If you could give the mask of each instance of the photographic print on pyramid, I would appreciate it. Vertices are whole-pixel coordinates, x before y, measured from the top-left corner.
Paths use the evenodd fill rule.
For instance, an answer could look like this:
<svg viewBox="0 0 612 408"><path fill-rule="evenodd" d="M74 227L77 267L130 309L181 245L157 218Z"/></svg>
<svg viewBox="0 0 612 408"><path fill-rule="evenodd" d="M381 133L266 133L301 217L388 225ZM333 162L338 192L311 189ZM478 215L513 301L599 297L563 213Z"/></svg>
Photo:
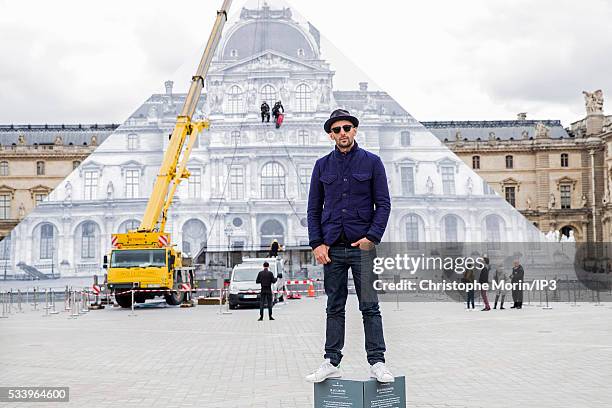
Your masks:
<svg viewBox="0 0 612 408"><path fill-rule="evenodd" d="M309 253L306 211L311 174L314 162L334 148L322 125L334 109L345 108L361 120L356 139L360 146L380 156L385 166L393 206L383 242L468 242L493 243L541 241L543 235L440 141L449 135L433 134L337 51L320 33L289 4L277 1L248 1L230 16L211 66L194 119L208 118L212 126L200 134L187 165L192 175L181 184L170 210L166 229L179 249L203 269L226 268L238 253L265 251L275 239L284 246L292 272L318 269ZM63 276L88 276L101 273L102 257L111 250L111 234L138 228L173 127L186 95L176 84L188 82L196 66L195 60L166 82L164 91L153 94L33 211L4 239L4 261L12 277L23 273L23 267L32 267L46 275L52 271ZM280 127L261 118L260 107L265 100L271 108L277 100L284 106L284 121ZM337 83L353 85L336 87Z"/></svg>

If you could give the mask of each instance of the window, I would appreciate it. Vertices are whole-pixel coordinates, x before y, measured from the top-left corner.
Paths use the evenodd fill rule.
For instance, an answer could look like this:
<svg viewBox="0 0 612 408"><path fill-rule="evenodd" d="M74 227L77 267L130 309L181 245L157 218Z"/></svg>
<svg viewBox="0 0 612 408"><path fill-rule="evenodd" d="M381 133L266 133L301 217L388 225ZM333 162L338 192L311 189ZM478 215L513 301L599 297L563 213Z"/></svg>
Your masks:
<svg viewBox="0 0 612 408"><path fill-rule="evenodd" d="M127 142L128 142L127 149L130 150L136 150L138 147L138 135L134 134L130 134L126 137L128 137Z"/></svg>
<svg viewBox="0 0 612 408"><path fill-rule="evenodd" d="M52 259L53 255L54 237L54 228L52 224L42 224L40 232L40 259Z"/></svg>
<svg viewBox="0 0 612 408"><path fill-rule="evenodd" d="M299 130L301 131L298 131L297 141L298 145L305 146L309 144L309 135L308 131L304 130Z"/></svg>
<svg viewBox="0 0 612 408"><path fill-rule="evenodd" d="M415 190L414 181L414 168L411 166L405 166L400 168L401 176L401 194L405 196L414 195Z"/></svg>
<svg viewBox="0 0 612 408"><path fill-rule="evenodd" d="M560 185L560 201L561 209L570 209L571 207L571 185Z"/></svg>
<svg viewBox="0 0 612 408"><path fill-rule="evenodd" d="M419 232L419 217L415 214L411 214L406 217L406 240L409 249L418 249L418 242L420 241Z"/></svg>
<svg viewBox="0 0 612 408"><path fill-rule="evenodd" d="M35 196L35 205L39 205L42 202L46 200L48 195L45 193L36 193Z"/></svg>
<svg viewBox="0 0 612 408"><path fill-rule="evenodd" d="M188 179L188 198L201 198L201 169L190 169L191 176Z"/></svg>
<svg viewBox="0 0 612 408"><path fill-rule="evenodd" d="M401 134L401 146L410 146L411 144L411 135L409 131L402 131Z"/></svg>
<svg viewBox="0 0 612 408"><path fill-rule="evenodd" d="M307 199L309 193L310 181L312 170L306 167L301 167L303 168L299 168L299 195L301 199Z"/></svg>
<svg viewBox="0 0 612 408"><path fill-rule="evenodd" d="M92 200L97 198L98 180L99 175L98 171L86 171L84 175L85 188L84 189L84 200Z"/></svg>
<svg viewBox="0 0 612 408"><path fill-rule="evenodd" d="M73 160L72 165L73 170L76 169L80 166L81 162L79 161L74 161Z"/></svg>
<svg viewBox="0 0 612 408"><path fill-rule="evenodd" d="M458 242L458 224L456 216L446 216L444 219L444 228L445 236L444 238L445 242Z"/></svg>
<svg viewBox="0 0 612 408"><path fill-rule="evenodd" d="M125 198L135 198L139 197L139 182L140 170L136 169L127 169L125 172Z"/></svg>
<svg viewBox="0 0 612 408"><path fill-rule="evenodd" d="M4 161L0 162L0 176L8 176L9 174L9 168L8 163L7 161Z"/></svg>
<svg viewBox="0 0 612 408"><path fill-rule="evenodd" d="M232 131L230 135L231 143L232 146L240 145L241 143L241 132L239 131Z"/></svg>
<svg viewBox="0 0 612 408"><path fill-rule="evenodd" d="M233 200L239 200L244 199L244 169L238 165L231 167L229 176L230 178L230 198Z"/></svg>
<svg viewBox="0 0 612 408"><path fill-rule="evenodd" d="M274 104L277 99L277 94L276 90L272 85L268 84L267 84L262 87L260 92L261 100L262 104L265 100L271 107Z"/></svg>
<svg viewBox="0 0 612 408"><path fill-rule="evenodd" d="M561 156L561 167L569 167L569 155L566 153L562 153Z"/></svg>
<svg viewBox="0 0 612 408"><path fill-rule="evenodd" d="M140 221L139 221L135 219L130 219L132 220L127 220L122 223L119 228L119 232L122 233L127 233L128 231L137 230L140 225Z"/></svg>
<svg viewBox="0 0 612 408"><path fill-rule="evenodd" d="M515 187L505 187L505 198L508 203L514 207L516 206L516 196Z"/></svg>
<svg viewBox="0 0 612 408"><path fill-rule="evenodd" d="M297 51L297 55L298 57L302 57L305 56L305 52L303 48L298 48Z"/></svg>
<svg viewBox="0 0 612 408"><path fill-rule="evenodd" d="M480 169L480 156L473 156L472 159L472 168L475 169Z"/></svg>
<svg viewBox="0 0 612 408"><path fill-rule="evenodd" d="M309 112L312 110L311 91L311 87L304 83L297 86L295 91L296 95L296 110L299 112Z"/></svg>
<svg viewBox="0 0 612 408"><path fill-rule="evenodd" d="M513 156L511 155L507 155L506 157L505 155L505 160L506 168L508 169L512 169L513 167Z"/></svg>
<svg viewBox="0 0 612 408"><path fill-rule="evenodd" d="M230 86L226 100L226 114L234 114L243 113L244 108L243 99L243 93L241 88L236 85Z"/></svg>
<svg viewBox="0 0 612 408"><path fill-rule="evenodd" d="M285 197L285 173L283 168L278 162L269 162L262 168L261 179L261 199L281 199Z"/></svg>
<svg viewBox="0 0 612 408"><path fill-rule="evenodd" d="M93 222L86 222L82 224L81 247L81 258L86 259L96 258L96 238L95 233L96 227Z"/></svg>
<svg viewBox="0 0 612 408"><path fill-rule="evenodd" d="M11 195L9 194L0 194L0 219L5 219L5 220L10 218L11 200Z"/></svg>
<svg viewBox="0 0 612 408"><path fill-rule="evenodd" d="M491 215L486 218L485 222L486 226L486 233L487 249L501 249L501 236L500 229L501 225L498 217L494 215Z"/></svg>
<svg viewBox="0 0 612 408"><path fill-rule="evenodd" d="M45 173L45 163L42 161L37 161L36 167L37 169L37 175L44 175Z"/></svg>
<svg viewBox="0 0 612 408"><path fill-rule="evenodd" d="M446 166L441 168L442 182L443 190L443 194L447 195L451 195L455 194L455 178L454 180L455 167Z"/></svg>

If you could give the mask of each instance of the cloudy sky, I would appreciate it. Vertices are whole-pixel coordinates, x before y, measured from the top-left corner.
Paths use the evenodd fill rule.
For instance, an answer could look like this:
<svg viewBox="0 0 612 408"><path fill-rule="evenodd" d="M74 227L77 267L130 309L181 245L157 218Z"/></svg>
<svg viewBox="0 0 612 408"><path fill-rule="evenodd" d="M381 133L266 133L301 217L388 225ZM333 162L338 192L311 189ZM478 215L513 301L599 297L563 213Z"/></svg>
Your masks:
<svg viewBox="0 0 612 408"><path fill-rule="evenodd" d="M612 2L605 0L414 0L402 2L395 0L294 0L289 3L315 26L342 55L327 45L328 57L338 73L337 87L344 89L363 78L391 94L418 120L459 120L514 119L517 112L528 112L528 117L538 119L561 119L565 127L584 116L583 90L603 89L605 98L612 93ZM191 57L196 56L208 37L220 0L186 0L174 2L154 0L56 1L0 0L0 123L121 123L152 93L163 91L163 82L181 72L194 72L195 65L185 68ZM233 9L236 13L244 1L234 0ZM350 70L352 63L362 71Z"/></svg>

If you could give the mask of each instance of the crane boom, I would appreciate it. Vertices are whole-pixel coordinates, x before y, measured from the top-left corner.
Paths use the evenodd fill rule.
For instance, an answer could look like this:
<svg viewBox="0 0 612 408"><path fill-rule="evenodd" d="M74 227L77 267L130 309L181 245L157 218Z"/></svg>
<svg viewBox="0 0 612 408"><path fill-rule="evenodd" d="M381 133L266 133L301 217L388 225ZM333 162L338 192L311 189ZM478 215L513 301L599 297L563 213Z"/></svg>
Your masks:
<svg viewBox="0 0 612 408"><path fill-rule="evenodd" d="M195 75L192 78L191 85L182 109L170 138L168 147L164 154L161 166L158 174L141 223L137 231L142 232L164 231L168 211L177 188L181 180L189 177L189 173L186 167L190 154L198 133L209 125L207 121L201 122L192 122L192 117L196 109L213 56L220 40L223 28L227 20L227 12L233 0L224 0L222 7L218 12L212 31Z"/></svg>

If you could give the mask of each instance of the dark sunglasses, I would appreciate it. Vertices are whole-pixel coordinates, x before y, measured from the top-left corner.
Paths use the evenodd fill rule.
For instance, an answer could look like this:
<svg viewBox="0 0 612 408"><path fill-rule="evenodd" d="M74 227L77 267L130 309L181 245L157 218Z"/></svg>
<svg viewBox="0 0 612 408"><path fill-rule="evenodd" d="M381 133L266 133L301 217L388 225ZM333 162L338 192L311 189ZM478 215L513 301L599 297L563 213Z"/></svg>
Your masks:
<svg viewBox="0 0 612 408"><path fill-rule="evenodd" d="M339 126L331 128L332 132L336 134L339 134L342 128L345 131L343 132L350 132L353 128L355 126L351 125L342 125L344 126Z"/></svg>

